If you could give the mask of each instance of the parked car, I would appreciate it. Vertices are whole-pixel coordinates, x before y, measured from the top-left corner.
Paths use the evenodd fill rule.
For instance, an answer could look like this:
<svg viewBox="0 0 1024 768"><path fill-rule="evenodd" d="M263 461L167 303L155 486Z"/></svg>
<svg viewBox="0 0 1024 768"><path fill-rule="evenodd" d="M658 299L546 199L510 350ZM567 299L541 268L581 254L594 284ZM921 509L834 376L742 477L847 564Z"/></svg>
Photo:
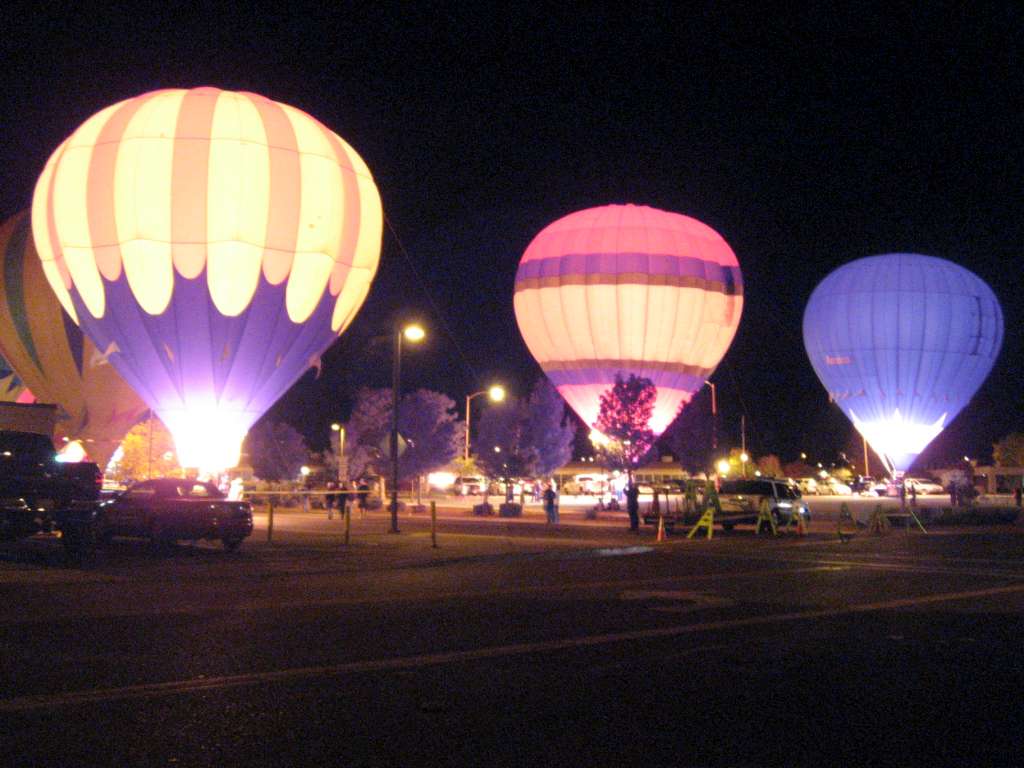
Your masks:
<svg viewBox="0 0 1024 768"><path fill-rule="evenodd" d="M832 495L845 496L852 495L853 492L850 486L833 477L826 477L823 484L824 489L823 493L827 495ZM819 484L819 493L822 487L822 484Z"/></svg>
<svg viewBox="0 0 1024 768"><path fill-rule="evenodd" d="M220 539L225 549L233 552L251 532L253 527L251 505L246 501L228 501L224 493L211 483L173 478L159 478L135 483L112 500L101 503L96 523L96 539L103 541L115 536L147 537L157 544L167 544L179 540Z"/></svg>
<svg viewBox="0 0 1024 768"><path fill-rule="evenodd" d="M800 493L796 490L784 479L762 478L754 480L727 480L722 483L718 494L723 514L722 528L729 531L737 523L754 523L763 501L767 501L769 510L778 525L787 523L796 515L801 516L806 523L810 521L810 510Z"/></svg>
<svg viewBox="0 0 1024 768"><path fill-rule="evenodd" d="M600 495L607 492L609 484L607 475L602 474L579 474L574 476L573 480L578 490L578 494L595 495Z"/></svg>
<svg viewBox="0 0 1024 768"><path fill-rule="evenodd" d="M906 489L907 496L910 496L910 488L913 488L918 496L924 496L930 494L938 495L946 493L946 489L935 480L931 480L925 477L903 477L903 485ZM886 487L885 496L899 497L899 482L890 482Z"/></svg>
<svg viewBox="0 0 1024 768"><path fill-rule="evenodd" d="M940 495L945 493L945 489L937 482L933 480L925 478L905 477L903 481L909 495L912 486L916 491L917 495Z"/></svg>
<svg viewBox="0 0 1024 768"><path fill-rule="evenodd" d="M819 485L817 479L813 477L802 477L797 480L800 490L803 495L817 495L819 492Z"/></svg>
<svg viewBox="0 0 1024 768"><path fill-rule="evenodd" d="M55 529L61 530L65 547L71 552L79 551L82 540L79 532L90 523L103 481L102 473L94 462L59 462L49 435L17 430L0 430L0 540L12 540Z"/></svg>
<svg viewBox="0 0 1024 768"><path fill-rule="evenodd" d="M456 478L452 488L454 493L461 496L476 495L481 495L488 487L488 481L481 476L460 476Z"/></svg>

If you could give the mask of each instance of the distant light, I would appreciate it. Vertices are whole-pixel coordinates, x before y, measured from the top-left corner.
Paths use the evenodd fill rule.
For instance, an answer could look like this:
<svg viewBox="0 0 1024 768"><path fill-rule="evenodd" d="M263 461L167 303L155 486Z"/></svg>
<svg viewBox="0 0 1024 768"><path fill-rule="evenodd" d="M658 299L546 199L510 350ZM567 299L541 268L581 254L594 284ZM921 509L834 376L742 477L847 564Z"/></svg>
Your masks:
<svg viewBox="0 0 1024 768"><path fill-rule="evenodd" d="M336 422L331 424L331 430L337 432L341 430L341 425Z"/></svg>
<svg viewBox="0 0 1024 768"><path fill-rule="evenodd" d="M501 449L500 446L495 446L494 448L494 452L497 453L501 453Z"/></svg>
<svg viewBox="0 0 1024 768"><path fill-rule="evenodd" d="M807 455L805 452L801 452L800 454L800 458L803 460L805 460L807 459Z"/></svg>
<svg viewBox="0 0 1024 768"><path fill-rule="evenodd" d="M307 466L303 465L300 469L300 474L304 477L306 477L311 473L311 469Z"/></svg>
<svg viewBox="0 0 1024 768"><path fill-rule="evenodd" d="M61 450L57 456L57 461L64 463L77 463L83 461L86 456L86 452L80 441L69 441Z"/></svg>
<svg viewBox="0 0 1024 768"><path fill-rule="evenodd" d="M454 473L445 471L431 472L427 476L427 482L429 486L440 489L446 489L451 488L454 484L456 476Z"/></svg>
<svg viewBox="0 0 1024 768"><path fill-rule="evenodd" d="M728 460L723 459L718 462L716 466L720 474L724 475L728 473L730 466Z"/></svg>
<svg viewBox="0 0 1024 768"><path fill-rule="evenodd" d="M422 326L415 324L410 324L405 327L402 332L406 339L411 342L418 342L425 338L425 331Z"/></svg>
<svg viewBox="0 0 1024 768"><path fill-rule="evenodd" d="M761 477L762 474L760 470L755 470L754 475L757 477Z"/></svg>
<svg viewBox="0 0 1024 768"><path fill-rule="evenodd" d="M589 436L590 441L595 445L604 447L608 445L610 441L608 437L596 429L591 429Z"/></svg>
<svg viewBox="0 0 1024 768"><path fill-rule="evenodd" d="M488 396L491 401L496 402L502 402L506 396L506 392L503 386L499 385L493 385L488 390Z"/></svg>
<svg viewBox="0 0 1024 768"><path fill-rule="evenodd" d="M828 476L828 472L824 470L822 470L817 474L823 479L827 478Z"/></svg>
<svg viewBox="0 0 1024 768"><path fill-rule="evenodd" d="M745 462L749 461L749 456L746 452L742 452L744 453L741 453L740 458L741 462Z"/></svg>

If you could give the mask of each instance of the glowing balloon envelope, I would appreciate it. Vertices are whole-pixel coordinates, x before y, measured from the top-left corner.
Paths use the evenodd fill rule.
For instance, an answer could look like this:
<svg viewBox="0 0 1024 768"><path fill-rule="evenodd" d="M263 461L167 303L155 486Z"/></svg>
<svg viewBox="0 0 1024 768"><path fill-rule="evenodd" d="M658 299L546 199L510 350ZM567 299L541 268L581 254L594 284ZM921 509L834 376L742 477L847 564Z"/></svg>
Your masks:
<svg viewBox="0 0 1024 768"><path fill-rule="evenodd" d="M589 427L597 423L601 395L613 385L617 374L633 374L653 380L658 392L649 428L657 435L662 433L715 369L735 336L743 308L742 274L733 251L716 231L693 218L644 206L610 205L574 212L554 222L539 233L524 252L516 277L514 303L519 329L532 355L570 405Z"/></svg>
<svg viewBox="0 0 1024 768"><path fill-rule="evenodd" d="M306 113L254 94L200 88L151 92L116 104L92 116L54 152L37 183L33 205L33 231L46 276L61 302L174 434L181 465L217 469L236 463L242 439L252 423L302 375L347 326L365 298L378 266L383 216L378 192L366 164L349 145Z"/></svg>
<svg viewBox="0 0 1024 768"><path fill-rule="evenodd" d="M19 399L26 390L23 383L19 379L14 371L4 358L0 355L0 402L19 402Z"/></svg>
<svg viewBox="0 0 1024 768"><path fill-rule="evenodd" d="M885 458L893 471L906 471L915 459L968 402L989 373L1001 348L1004 316L991 288L969 270L943 259L917 254L895 253L864 258L845 264L828 275L813 291L804 314L803 329L805 348L815 371L833 399L876 452Z"/></svg>
<svg viewBox="0 0 1024 768"><path fill-rule="evenodd" d="M146 410L146 406L99 351L66 314L48 285L32 241L29 216L27 210L0 224L0 349L25 386L18 398L19 402L31 402L30 395L34 393L40 402L57 404L61 414L54 437L59 446L63 439L81 440L90 458L103 468L127 432Z"/></svg>

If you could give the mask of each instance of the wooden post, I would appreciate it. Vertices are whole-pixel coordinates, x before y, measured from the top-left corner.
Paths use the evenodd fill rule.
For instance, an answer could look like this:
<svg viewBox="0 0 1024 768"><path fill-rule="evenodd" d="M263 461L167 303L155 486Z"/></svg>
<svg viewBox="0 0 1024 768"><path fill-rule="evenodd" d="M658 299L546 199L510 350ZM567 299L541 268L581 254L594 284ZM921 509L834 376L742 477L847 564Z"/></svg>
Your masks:
<svg viewBox="0 0 1024 768"><path fill-rule="evenodd" d="M272 542L274 515L274 497L270 495L269 500L268 522L267 535L267 542Z"/></svg>
<svg viewBox="0 0 1024 768"><path fill-rule="evenodd" d="M432 548L438 548L436 526L436 500L431 500L431 532Z"/></svg>
<svg viewBox="0 0 1024 768"><path fill-rule="evenodd" d="M344 544L347 547L350 543L350 531L351 511L348 505L343 504L343 513L345 521Z"/></svg>

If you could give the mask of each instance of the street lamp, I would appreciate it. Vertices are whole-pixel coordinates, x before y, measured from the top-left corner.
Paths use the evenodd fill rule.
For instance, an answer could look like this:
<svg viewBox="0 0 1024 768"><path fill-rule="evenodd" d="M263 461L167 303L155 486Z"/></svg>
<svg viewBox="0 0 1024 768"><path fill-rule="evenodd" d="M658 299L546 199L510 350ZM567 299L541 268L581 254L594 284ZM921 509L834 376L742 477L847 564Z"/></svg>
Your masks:
<svg viewBox="0 0 1024 768"><path fill-rule="evenodd" d="M465 436L464 459L468 461L470 453L470 426L471 410L470 405L472 399L478 396L486 394L492 402L502 402L505 398L506 392L503 386L495 384L487 389L476 392L466 397L465 410L465 423L466 429Z"/></svg>
<svg viewBox="0 0 1024 768"><path fill-rule="evenodd" d="M337 460L337 479L339 483L347 479L347 464L344 453L345 449L345 437L346 435L345 428L340 424L336 422L331 424L331 448L336 452Z"/></svg>
<svg viewBox="0 0 1024 768"><path fill-rule="evenodd" d="M742 467L743 477L746 478L747 474L746 468L746 464L749 460L749 455L745 452L740 453L740 459L742 463Z"/></svg>
<svg viewBox="0 0 1024 768"><path fill-rule="evenodd" d="M425 337L425 330L419 324L408 324L403 326L397 326L394 335L395 342L394 347L392 379L392 414L390 448L390 458L392 473L392 483L390 504L391 522L390 532L399 533L398 522L398 410L400 388L401 364L401 353L403 336L408 342L417 343Z"/></svg>
<svg viewBox="0 0 1024 768"><path fill-rule="evenodd" d="M716 385L709 380L705 380L705 384L709 385L711 392L712 433L712 451L717 450L717 406Z"/></svg>

